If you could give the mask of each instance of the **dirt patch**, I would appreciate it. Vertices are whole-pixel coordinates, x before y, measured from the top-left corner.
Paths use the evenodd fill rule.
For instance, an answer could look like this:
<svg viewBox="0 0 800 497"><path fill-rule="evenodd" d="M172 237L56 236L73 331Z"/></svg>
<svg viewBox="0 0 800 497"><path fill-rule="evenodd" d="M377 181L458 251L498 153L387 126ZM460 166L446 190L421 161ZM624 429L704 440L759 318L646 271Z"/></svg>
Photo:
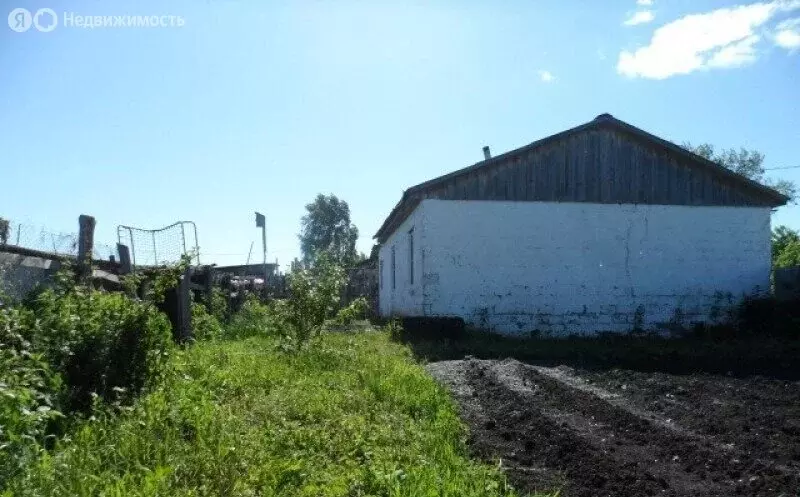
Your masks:
<svg viewBox="0 0 800 497"><path fill-rule="evenodd" d="M429 366L431 373L452 390L471 429L472 445L477 454L487 459L500 460L513 484L527 492L562 488L566 496L640 496L644 495L699 496L751 495L756 496L796 495L800 486L798 415L800 408L800 383L761 379L746 380L712 376L686 377L625 371L578 372L566 367L548 368L527 365L513 360L497 361L471 360L434 363Z"/></svg>

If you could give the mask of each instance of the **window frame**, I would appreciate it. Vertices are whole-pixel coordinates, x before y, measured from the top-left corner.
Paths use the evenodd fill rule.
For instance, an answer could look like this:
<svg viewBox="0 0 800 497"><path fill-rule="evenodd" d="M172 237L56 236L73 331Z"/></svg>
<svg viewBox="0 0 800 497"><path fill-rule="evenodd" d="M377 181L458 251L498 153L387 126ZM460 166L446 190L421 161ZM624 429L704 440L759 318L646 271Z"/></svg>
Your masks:
<svg viewBox="0 0 800 497"><path fill-rule="evenodd" d="M409 239L409 265L410 285L414 285L414 226L408 231Z"/></svg>
<svg viewBox="0 0 800 497"><path fill-rule="evenodd" d="M392 279L391 277L392 283L392 290L396 290L396 247L393 245L391 249L391 263Z"/></svg>

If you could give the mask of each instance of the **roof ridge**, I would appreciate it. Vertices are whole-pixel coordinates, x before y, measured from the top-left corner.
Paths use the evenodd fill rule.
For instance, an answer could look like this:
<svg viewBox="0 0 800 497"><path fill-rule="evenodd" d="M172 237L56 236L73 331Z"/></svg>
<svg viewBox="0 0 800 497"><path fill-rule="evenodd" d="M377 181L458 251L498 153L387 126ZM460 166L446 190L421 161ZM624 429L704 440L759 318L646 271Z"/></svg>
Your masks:
<svg viewBox="0 0 800 497"><path fill-rule="evenodd" d="M444 181L470 173L480 169L504 162L508 159L525 152L531 151L574 134L598 127L612 126L641 140L656 145L683 156L688 160L702 167L710 168L712 172L739 183L743 187L753 189L766 196L777 205L783 205L790 199L774 189L735 172L715 162L698 155L674 143L652 134L617 118L609 113L603 113L598 115L592 120L560 132L542 138L517 148L475 163L471 165L434 178L407 188L400 199L374 236L379 238L404 203L412 196Z"/></svg>

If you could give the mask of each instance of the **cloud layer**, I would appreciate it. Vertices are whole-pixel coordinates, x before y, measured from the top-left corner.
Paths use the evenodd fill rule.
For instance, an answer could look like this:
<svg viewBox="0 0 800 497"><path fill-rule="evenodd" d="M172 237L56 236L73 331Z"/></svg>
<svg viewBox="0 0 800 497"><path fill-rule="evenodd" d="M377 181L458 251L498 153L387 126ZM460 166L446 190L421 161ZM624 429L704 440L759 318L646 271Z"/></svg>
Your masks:
<svg viewBox="0 0 800 497"><path fill-rule="evenodd" d="M795 50L800 49L800 18L795 18L786 20L778 24L774 39L775 44L789 50Z"/></svg>
<svg viewBox="0 0 800 497"><path fill-rule="evenodd" d="M632 51L623 50L619 56L617 67L618 73L631 77L662 79L703 69L738 67L754 62L757 57L757 45L762 39L767 23L781 13L800 9L800 0L775 0L771 2L764 2L718 9L707 13L687 15L656 29L649 44ZM771 38L777 45L792 49L800 47L799 19L797 24L782 22L777 27L778 31Z"/></svg>

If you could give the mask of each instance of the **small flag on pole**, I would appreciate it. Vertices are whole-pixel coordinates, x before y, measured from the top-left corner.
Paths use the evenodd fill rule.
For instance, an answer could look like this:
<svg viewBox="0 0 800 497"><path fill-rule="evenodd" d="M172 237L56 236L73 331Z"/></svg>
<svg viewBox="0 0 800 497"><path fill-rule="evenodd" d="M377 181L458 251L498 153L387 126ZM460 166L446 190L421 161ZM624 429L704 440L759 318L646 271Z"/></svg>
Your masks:
<svg viewBox="0 0 800 497"><path fill-rule="evenodd" d="M256 226L257 227L265 227L265 217L262 213L255 212Z"/></svg>

